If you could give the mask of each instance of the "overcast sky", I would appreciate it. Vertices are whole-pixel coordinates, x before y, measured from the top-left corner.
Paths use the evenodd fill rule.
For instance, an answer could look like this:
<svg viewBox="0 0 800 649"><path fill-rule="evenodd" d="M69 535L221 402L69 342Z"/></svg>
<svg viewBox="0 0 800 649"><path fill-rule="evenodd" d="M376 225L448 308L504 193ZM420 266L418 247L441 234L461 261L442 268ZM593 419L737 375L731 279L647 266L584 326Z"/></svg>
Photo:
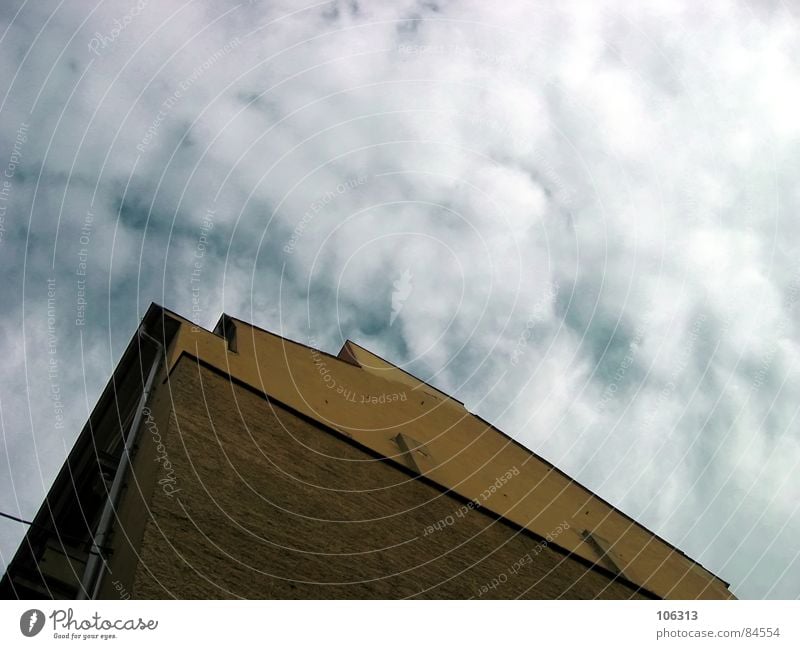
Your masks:
<svg viewBox="0 0 800 649"><path fill-rule="evenodd" d="M210 328L223 311L334 353L347 337L433 382L711 569L741 598L800 598L800 460L799 435L800 163L800 34L797 11L780 2L629 2L343 1L261 0L236 2L3 0L0 6L0 353L4 363L0 383L0 511L31 518L148 305L154 300ZM0 556L4 568L25 532L22 525L0 520Z"/></svg>

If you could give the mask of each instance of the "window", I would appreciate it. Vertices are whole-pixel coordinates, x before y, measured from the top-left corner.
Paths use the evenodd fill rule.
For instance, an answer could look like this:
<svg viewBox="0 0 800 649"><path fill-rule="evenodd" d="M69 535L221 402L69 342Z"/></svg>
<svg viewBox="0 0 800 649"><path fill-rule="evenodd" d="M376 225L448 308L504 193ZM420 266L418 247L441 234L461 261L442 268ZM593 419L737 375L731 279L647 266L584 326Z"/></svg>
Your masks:
<svg viewBox="0 0 800 649"><path fill-rule="evenodd" d="M227 341L227 350L236 354L238 351L237 347L236 326L233 320L225 314L223 314L215 328L213 333L222 337Z"/></svg>

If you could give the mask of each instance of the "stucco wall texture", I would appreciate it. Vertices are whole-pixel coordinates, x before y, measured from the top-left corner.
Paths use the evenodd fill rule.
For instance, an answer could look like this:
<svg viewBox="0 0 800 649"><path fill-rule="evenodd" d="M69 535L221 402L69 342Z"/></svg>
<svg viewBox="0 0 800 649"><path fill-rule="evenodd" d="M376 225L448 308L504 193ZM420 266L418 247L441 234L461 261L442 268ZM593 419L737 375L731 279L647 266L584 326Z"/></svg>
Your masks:
<svg viewBox="0 0 800 649"><path fill-rule="evenodd" d="M106 577L105 597L121 591L135 598L553 598L637 598L645 596L609 573L548 547L547 542L416 476L390 460L382 459L352 441L294 413L185 355L174 367L166 384L159 381L150 429L142 431L135 466L138 475L147 476L140 489L129 489L124 510L137 511L144 526L134 570L114 571ZM565 527L552 530L554 542L559 535L576 534L580 531ZM163 454L155 454L154 430L163 446Z"/></svg>

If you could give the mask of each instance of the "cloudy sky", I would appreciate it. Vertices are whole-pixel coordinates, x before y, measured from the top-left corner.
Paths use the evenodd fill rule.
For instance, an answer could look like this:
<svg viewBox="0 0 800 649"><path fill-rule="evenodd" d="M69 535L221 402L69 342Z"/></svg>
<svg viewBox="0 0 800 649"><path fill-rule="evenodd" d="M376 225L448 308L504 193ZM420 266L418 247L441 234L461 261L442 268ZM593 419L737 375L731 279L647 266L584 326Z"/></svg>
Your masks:
<svg viewBox="0 0 800 649"><path fill-rule="evenodd" d="M150 301L159 302L210 328L223 311L334 353L348 337L439 386L732 583L739 598L800 598L800 400L800 309L800 187L796 178L800 157L800 15L783 2L503 2L468 0L245 0L241 2L4 0L0 6L0 262L2 277L0 408L0 511L31 518ZM25 530L20 524L0 521L0 560L8 563Z"/></svg>

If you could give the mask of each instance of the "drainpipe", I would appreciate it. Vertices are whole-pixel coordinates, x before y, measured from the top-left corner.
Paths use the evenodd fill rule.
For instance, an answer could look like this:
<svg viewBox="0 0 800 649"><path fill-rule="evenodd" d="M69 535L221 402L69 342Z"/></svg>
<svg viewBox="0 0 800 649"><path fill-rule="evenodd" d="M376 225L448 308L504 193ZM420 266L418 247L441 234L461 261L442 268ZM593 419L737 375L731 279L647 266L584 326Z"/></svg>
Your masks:
<svg viewBox="0 0 800 649"><path fill-rule="evenodd" d="M144 388L143 392L137 405L135 415L127 434L124 448L94 537L92 551L89 556L78 593L78 599L95 599L99 590L105 563L101 556L109 533L114 515L116 511L122 488L131 459L131 455L146 404L161 360L162 346L160 342L150 336L140 327L138 334L140 338L146 337L156 345L156 352Z"/></svg>

